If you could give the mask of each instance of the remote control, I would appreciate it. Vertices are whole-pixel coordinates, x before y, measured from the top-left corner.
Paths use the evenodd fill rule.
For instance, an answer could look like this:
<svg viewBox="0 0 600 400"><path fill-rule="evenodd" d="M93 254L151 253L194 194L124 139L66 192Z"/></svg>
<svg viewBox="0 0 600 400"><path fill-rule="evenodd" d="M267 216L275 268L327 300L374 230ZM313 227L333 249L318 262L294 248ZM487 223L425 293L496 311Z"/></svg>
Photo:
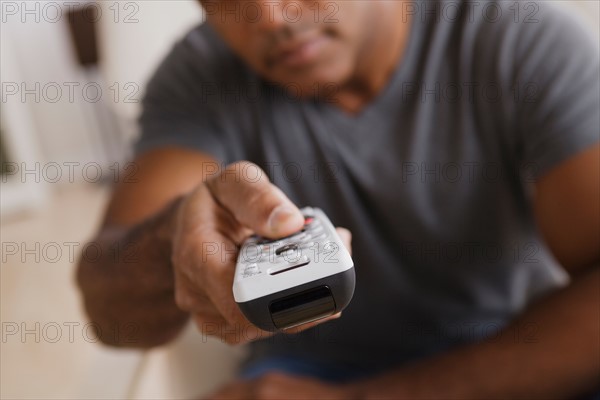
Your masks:
<svg viewBox="0 0 600 400"><path fill-rule="evenodd" d="M355 286L355 274L353 261L332 224L322 210L317 208L306 207L301 210L306 220L302 230L287 237L273 240L254 235L248 238L241 247L237 262L233 286L234 299L250 322L263 330L272 331L283 330L326 317L342 311L349 303L353 295Z"/></svg>

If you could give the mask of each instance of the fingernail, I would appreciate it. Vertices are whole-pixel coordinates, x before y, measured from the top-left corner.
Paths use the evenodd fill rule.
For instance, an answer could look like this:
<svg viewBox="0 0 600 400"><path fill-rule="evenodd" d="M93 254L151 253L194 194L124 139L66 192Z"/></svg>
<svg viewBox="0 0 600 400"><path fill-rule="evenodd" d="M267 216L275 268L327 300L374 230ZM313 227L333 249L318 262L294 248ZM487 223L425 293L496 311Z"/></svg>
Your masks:
<svg viewBox="0 0 600 400"><path fill-rule="evenodd" d="M290 218L290 217L294 215L294 210L290 206L284 205L280 205L274 209L269 217L268 224L269 227L272 232L276 232L280 230Z"/></svg>

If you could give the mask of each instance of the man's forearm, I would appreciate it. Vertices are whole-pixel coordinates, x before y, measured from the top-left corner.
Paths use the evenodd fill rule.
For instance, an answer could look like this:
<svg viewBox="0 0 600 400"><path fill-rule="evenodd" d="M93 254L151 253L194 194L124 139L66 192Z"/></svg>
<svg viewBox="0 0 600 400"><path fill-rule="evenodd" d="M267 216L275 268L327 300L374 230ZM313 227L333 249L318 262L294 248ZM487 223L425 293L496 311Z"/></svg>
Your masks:
<svg viewBox="0 0 600 400"><path fill-rule="evenodd" d="M171 263L171 233L179 200L176 200L160 213L130 229L111 227L104 228L98 236L82 255L77 274L77 280L83 294L85 307L90 319L98 327L100 340L106 344L131 347L151 347L167 342L179 333L188 318L188 314L178 309L174 300L174 281Z"/></svg>
<svg viewBox="0 0 600 400"><path fill-rule="evenodd" d="M505 330L504 334L497 339L468 346L414 365L358 384L355 389L361 398L419 398L470 399L503 398L571 398L598 388L600 376L600 323L599 319L600 299L600 268L596 268L577 278L569 287L554 294L535 305ZM534 340L527 340L509 333L526 325L536 327Z"/></svg>

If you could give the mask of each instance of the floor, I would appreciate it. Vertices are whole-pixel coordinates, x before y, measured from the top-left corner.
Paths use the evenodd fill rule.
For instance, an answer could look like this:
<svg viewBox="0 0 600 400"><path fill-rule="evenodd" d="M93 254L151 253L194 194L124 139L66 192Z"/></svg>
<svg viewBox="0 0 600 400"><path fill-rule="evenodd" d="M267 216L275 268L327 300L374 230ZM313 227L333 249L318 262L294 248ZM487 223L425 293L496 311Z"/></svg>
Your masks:
<svg viewBox="0 0 600 400"><path fill-rule="evenodd" d="M2 249L0 283L0 295L2 331L0 358L0 398L15 399L132 399L193 398L211 391L230 378L244 352L239 349L232 349L215 340L203 341L191 325L177 342L163 348L147 352L109 349L97 343L93 327L88 324L82 312L73 277L77 251L93 234L97 228L108 197L108 189L102 186L86 185L71 185L65 189L53 190L48 204L41 210L24 215L2 219L1 232Z"/></svg>

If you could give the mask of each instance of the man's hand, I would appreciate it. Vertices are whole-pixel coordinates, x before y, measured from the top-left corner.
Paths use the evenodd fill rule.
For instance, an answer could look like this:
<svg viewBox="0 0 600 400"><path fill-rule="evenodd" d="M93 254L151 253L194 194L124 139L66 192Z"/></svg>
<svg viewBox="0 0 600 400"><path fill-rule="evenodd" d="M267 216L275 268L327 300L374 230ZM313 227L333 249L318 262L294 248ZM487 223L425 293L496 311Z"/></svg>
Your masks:
<svg viewBox="0 0 600 400"><path fill-rule="evenodd" d="M167 343L179 334L191 316L205 335L215 335L230 343L242 343L250 339L258 339L269 334L252 326L240 312L233 298L232 285L239 244L253 231L270 238L289 234L303 227L303 216L285 195L269 182L264 172L249 162L234 164L222 171L218 162L205 154L179 149L162 149L149 152L136 159L137 172L135 186L123 180L115 189L102 227L94 240L102 257L92 260L82 256L77 273L77 282L83 295L86 313L104 334L99 335L102 342L109 345L147 348ZM349 250L350 233L344 229L337 230ZM296 332L314 326L317 322L294 328L288 332ZM115 249L126 249L115 256Z"/></svg>
<svg viewBox="0 0 600 400"><path fill-rule="evenodd" d="M304 218L299 210L278 188L271 184L263 171L257 166L248 162L239 162L228 167L217 176L202 183L181 202L174 230L172 261L175 275L175 299L179 308L192 314L193 319L203 334L218 336L227 343L236 344L266 337L271 334L253 326L243 315L234 300L232 290L236 259L240 244L253 232L265 237L274 238L286 236L300 230L304 224ZM286 332L295 333L309 328L317 324L340 316L336 315L297 327ZM340 235L349 248L349 231L340 230Z"/></svg>
<svg viewBox="0 0 600 400"><path fill-rule="evenodd" d="M355 398L351 385L336 385L330 384L311 378L297 376L293 376L280 373L268 373L257 379L251 380L239 380L227 385L211 395L207 396L208 399L278 399L326 399L330 400Z"/></svg>

